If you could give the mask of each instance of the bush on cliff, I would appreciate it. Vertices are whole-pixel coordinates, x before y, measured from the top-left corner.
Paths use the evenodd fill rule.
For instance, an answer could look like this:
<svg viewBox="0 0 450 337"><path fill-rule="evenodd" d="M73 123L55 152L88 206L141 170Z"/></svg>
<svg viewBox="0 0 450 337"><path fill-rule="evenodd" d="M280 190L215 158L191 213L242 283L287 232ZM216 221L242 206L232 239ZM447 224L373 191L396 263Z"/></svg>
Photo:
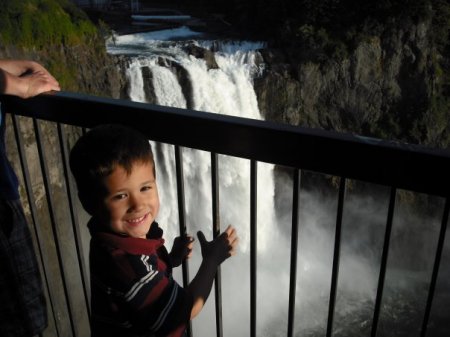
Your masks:
<svg viewBox="0 0 450 337"><path fill-rule="evenodd" d="M12 0L1 0L2 10L0 13L0 33L2 44L7 45L12 44L29 49L30 48L45 49L50 46L63 45L74 45L82 43L96 35L97 30L84 13L67 0L25 0L20 1Z"/></svg>

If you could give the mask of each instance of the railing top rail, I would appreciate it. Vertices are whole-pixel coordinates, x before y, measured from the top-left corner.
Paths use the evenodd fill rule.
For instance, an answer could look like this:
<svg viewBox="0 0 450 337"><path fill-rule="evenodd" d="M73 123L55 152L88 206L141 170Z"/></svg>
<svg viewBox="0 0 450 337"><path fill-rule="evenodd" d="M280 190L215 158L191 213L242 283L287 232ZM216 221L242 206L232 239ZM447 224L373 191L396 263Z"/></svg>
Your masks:
<svg viewBox="0 0 450 337"><path fill-rule="evenodd" d="M55 94L42 95L26 100L11 96L1 96L2 106L7 112L56 122L90 128L100 124L117 123L131 126L141 131L152 140L223 154L277 164L395 187L440 196L448 196L450 189L450 151L428 148L421 146L315 129L310 129L288 125L184 109L174 108L65 92L59 92Z"/></svg>

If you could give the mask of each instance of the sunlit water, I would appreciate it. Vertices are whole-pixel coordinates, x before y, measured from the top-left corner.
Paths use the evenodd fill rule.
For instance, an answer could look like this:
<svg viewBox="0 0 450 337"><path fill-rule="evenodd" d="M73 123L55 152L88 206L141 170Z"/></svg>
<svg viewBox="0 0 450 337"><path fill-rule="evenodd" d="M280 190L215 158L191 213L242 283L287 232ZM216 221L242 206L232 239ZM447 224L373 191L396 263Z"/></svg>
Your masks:
<svg viewBox="0 0 450 337"><path fill-rule="evenodd" d="M130 99L140 102L147 102L145 88L152 87L158 105L186 108L191 101L195 110L261 119L252 79L264 70L264 65L258 63L258 49L264 47L264 43L246 42L220 42L203 39L203 35L182 27L181 29L117 37L107 45L110 53L128 55L129 61L127 72ZM347 197L344 219L343 238L334 328L335 336L350 337L370 336L371 325L387 208L387 194L377 198L369 196ZM258 311L257 316L258 336L286 336L288 303L292 190L292 180L287 173L275 173L273 165L258 163ZM298 275L296 301L295 336L324 336L327 322L336 211L336 196L303 191L300 197L300 225ZM219 155L220 202L220 215L222 228L231 223L237 228L241 240L239 254L222 265L224 336L247 337L250 329L249 280L250 165L248 161ZM384 302L385 309L380 318L379 336L416 336L420 325L424 295L429 276L422 268L399 271L403 254L410 254L400 248L391 253L392 268L386 279L388 285ZM211 239L212 218L210 153L183 148L186 210L188 232L193 234L202 229ZM178 232L178 211L173 146L152 143L156 157L157 173L162 208L157 220L164 227L169 249L171 240ZM439 219L426 217L410 219L404 211L396 219L393 241L401 247L405 240L415 240L419 245L417 256L425 255L420 265L430 266ZM207 337L215 335L214 296L213 291L206 308L193 323L194 335ZM208 69L205 61L188 55L182 47L193 44L214 50L219 69ZM172 64L182 67L187 72L192 90L191 97L186 97L173 69ZM190 263L190 275L193 276L200 263L199 245ZM149 68L152 83L144 83L142 68ZM417 233L403 232L410 227L417 229ZM395 328L398 321L404 322L405 328ZM180 273L174 275L180 281ZM413 225L404 219L414 221Z"/></svg>

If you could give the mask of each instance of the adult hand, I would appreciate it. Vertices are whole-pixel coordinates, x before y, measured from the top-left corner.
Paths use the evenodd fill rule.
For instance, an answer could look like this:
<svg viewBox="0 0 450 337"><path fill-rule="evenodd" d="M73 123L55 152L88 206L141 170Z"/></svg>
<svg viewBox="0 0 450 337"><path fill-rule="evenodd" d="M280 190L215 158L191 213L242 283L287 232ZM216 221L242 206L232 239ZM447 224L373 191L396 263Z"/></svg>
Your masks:
<svg viewBox="0 0 450 337"><path fill-rule="evenodd" d="M58 82L43 66L36 62L23 60L0 60L0 93L18 96L24 98L28 98L49 91L54 90L59 91L60 87Z"/></svg>
<svg viewBox="0 0 450 337"><path fill-rule="evenodd" d="M27 98L35 96L39 94L53 90L59 91L60 89L59 84L54 77L50 75L47 71L39 71L24 75L18 78L22 80L23 90L23 94L20 96L23 98Z"/></svg>

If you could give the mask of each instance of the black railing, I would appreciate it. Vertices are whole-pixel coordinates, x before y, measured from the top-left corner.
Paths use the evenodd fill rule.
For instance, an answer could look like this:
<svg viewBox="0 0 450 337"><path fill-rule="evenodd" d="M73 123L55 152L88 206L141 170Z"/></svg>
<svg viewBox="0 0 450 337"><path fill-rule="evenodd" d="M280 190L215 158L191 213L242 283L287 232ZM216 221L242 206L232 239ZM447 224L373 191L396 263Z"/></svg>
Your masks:
<svg viewBox="0 0 450 337"><path fill-rule="evenodd" d="M70 144L64 131L65 125L87 128L106 123L120 123L136 128L155 141L175 145L180 232L186 232L182 156L182 146L211 152L213 230L214 236L220 232L217 153L251 160L250 241L250 336L257 336L257 227L257 174L258 162L266 162L293 168L293 193L288 322L287 335L294 336L297 275L299 216L300 171L312 171L334 176L340 179L327 327L325 335L332 337L339 270L342 218L347 180L356 180L390 187L391 193L370 335L376 336L381 308L396 194L399 189L446 198L420 335L426 336L444 247L449 208L450 181L448 177L450 170L450 153L446 151L346 134L342 134L229 116L61 92L53 95L43 95L27 100L9 96L1 96L2 108L13 115L14 127L23 176L43 269L48 285L49 301L53 309L55 336L84 336L86 328L80 328L79 319L88 324L89 308L89 286L82 240L76 206L75 192L67 168L67 155ZM65 184L64 192L67 196L69 213L65 221L73 224L72 229L80 273L78 284L84 294L84 315L80 315L80 301L74 303L69 284L74 282L65 270L67 259L60 251L65 244L57 239L64 236L60 220L56 219L57 208L62 206L52 196L49 167L48 169L40 124L43 120L55 122L60 146L60 155ZM62 284L54 287L49 280L52 273L48 255L44 248L45 238L40 229L34 194L26 157L24 142L16 114L32 118L49 211L52 235ZM216 279L216 325L217 336L222 336L222 320L220 269ZM65 298L66 308L60 309L69 313L69 319L65 326L61 321L61 313L58 308L61 297ZM186 284L190 278L184 265L183 280ZM57 292L58 286L63 291Z"/></svg>

